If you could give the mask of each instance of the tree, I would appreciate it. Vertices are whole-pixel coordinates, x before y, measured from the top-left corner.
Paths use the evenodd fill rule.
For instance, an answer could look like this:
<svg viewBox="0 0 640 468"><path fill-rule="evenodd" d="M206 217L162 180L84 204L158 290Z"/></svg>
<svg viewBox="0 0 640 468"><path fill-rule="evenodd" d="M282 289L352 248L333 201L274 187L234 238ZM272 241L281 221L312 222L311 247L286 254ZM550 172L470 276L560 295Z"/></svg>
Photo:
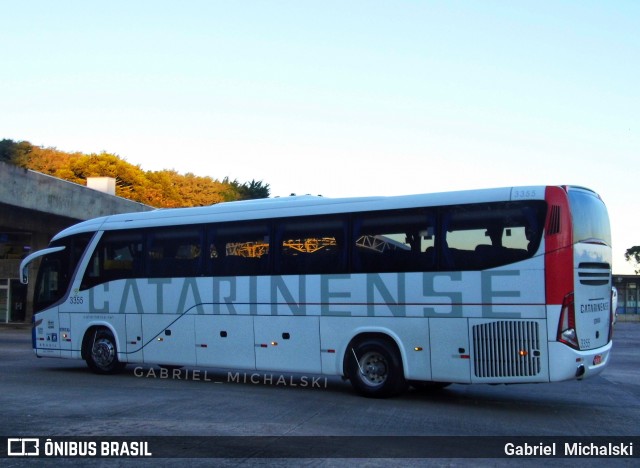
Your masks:
<svg viewBox="0 0 640 468"><path fill-rule="evenodd" d="M235 180L231 182L226 176L222 181L206 176L197 176L191 173L183 175L173 170L151 171L143 171L140 166L131 164L117 155L104 152L99 154L67 153L51 147L46 148L33 145L27 141L15 142L9 139L2 139L0 143L0 161L53 176L68 181L84 185L88 177L116 177L116 195L155 207L163 208L212 205L221 202L269 197L269 185L257 180L242 184Z"/></svg>
<svg viewBox="0 0 640 468"><path fill-rule="evenodd" d="M0 162L8 163L25 167L20 163L27 160L28 155L33 151L33 147L29 142L25 141L19 142L17 143L10 139L4 139L0 141Z"/></svg>
<svg viewBox="0 0 640 468"><path fill-rule="evenodd" d="M636 274L640 274L640 246L635 246L630 248L626 250L625 257L626 261L634 263L634 270Z"/></svg>
<svg viewBox="0 0 640 468"><path fill-rule="evenodd" d="M268 198L270 194L269 184L264 184L263 181L256 181L254 178L252 181L239 185L236 180L233 183L236 187L238 193L241 200L255 199Z"/></svg>

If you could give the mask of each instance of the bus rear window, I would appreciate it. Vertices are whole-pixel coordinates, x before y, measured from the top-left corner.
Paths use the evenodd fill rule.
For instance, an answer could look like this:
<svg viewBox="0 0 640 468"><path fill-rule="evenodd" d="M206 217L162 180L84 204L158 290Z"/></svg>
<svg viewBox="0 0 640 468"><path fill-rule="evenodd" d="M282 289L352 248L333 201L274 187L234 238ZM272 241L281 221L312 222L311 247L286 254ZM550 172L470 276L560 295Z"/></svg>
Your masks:
<svg viewBox="0 0 640 468"><path fill-rule="evenodd" d="M586 190L573 188L568 191L573 224L574 243L589 241L598 242L603 242L607 245L612 246L610 227L608 214L605 206L601 199L594 193Z"/></svg>

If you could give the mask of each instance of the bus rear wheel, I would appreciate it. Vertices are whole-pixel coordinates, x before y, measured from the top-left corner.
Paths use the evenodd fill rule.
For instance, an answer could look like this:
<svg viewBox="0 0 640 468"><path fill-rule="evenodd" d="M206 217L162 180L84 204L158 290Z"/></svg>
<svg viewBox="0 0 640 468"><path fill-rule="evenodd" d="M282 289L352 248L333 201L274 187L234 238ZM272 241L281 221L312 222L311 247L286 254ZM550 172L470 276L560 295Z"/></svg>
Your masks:
<svg viewBox="0 0 640 468"><path fill-rule="evenodd" d="M126 366L126 363L121 363L117 357L117 347L115 339L111 331L103 328L94 330L89 338L88 349L86 353L86 359L87 364L91 370L99 374L110 374L118 372Z"/></svg>
<svg viewBox="0 0 640 468"><path fill-rule="evenodd" d="M403 392L407 386L404 376L402 362L396 347L386 340L373 338L357 342L348 348L349 355L347 359L347 373L353 387L361 395L374 398L384 398L397 395Z"/></svg>

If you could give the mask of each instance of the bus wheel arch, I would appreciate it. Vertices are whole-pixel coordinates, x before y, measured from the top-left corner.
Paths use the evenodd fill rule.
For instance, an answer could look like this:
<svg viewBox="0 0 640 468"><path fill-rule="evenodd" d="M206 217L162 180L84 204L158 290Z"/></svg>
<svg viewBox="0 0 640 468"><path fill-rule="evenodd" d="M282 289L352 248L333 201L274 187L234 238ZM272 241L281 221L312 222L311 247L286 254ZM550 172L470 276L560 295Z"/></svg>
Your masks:
<svg viewBox="0 0 640 468"><path fill-rule="evenodd" d="M383 333L363 333L354 337L348 345L344 356L343 367L345 377L349 379L356 392L366 397L379 398L384 398L400 394L408 387L404 375L404 368L399 347L393 338Z"/></svg>
<svg viewBox="0 0 640 468"><path fill-rule="evenodd" d="M126 365L126 363L120 362L117 357L118 351L116 339L112 331L107 326L91 326L85 333L83 338L81 354L90 369L94 372L100 374L112 374L121 371Z"/></svg>

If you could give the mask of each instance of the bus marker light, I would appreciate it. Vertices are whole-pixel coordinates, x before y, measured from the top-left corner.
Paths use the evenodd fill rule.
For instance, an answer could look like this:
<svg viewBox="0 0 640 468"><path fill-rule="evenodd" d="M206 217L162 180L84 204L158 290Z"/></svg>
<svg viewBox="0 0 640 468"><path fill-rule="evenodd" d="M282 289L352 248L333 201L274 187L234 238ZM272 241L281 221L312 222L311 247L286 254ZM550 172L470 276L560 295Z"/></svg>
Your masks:
<svg viewBox="0 0 640 468"><path fill-rule="evenodd" d="M273 341L271 343L272 346L276 346L279 344L277 342Z"/></svg>
<svg viewBox="0 0 640 468"><path fill-rule="evenodd" d="M162 337L158 337L157 340L161 342L163 341L163 338Z"/></svg>
<svg viewBox="0 0 640 468"><path fill-rule="evenodd" d="M414 350L418 352L418 351L422 351L424 349L421 347L415 347Z"/></svg>
<svg viewBox="0 0 640 468"><path fill-rule="evenodd" d="M522 357L526 357L528 354L529 353L525 350L519 350L519 356Z"/></svg>

